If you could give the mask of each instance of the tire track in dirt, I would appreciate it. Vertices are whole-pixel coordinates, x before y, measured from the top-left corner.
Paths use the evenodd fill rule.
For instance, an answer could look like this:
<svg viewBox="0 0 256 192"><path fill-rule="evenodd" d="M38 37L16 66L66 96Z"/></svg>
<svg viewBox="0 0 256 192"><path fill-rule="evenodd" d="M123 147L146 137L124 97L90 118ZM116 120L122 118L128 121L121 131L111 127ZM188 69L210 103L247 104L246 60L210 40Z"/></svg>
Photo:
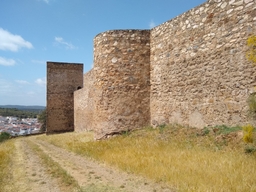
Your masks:
<svg viewBox="0 0 256 192"><path fill-rule="evenodd" d="M27 138L16 139L15 144L16 149L14 155L12 159L12 178L8 187L4 190L7 192L60 192L62 191L59 186L57 181L50 176L47 172L46 167L43 166L40 159L30 148L24 141Z"/></svg>
<svg viewBox="0 0 256 192"><path fill-rule="evenodd" d="M172 190L155 183L149 181L141 177L130 174L125 173L109 167L103 164L100 164L85 157L83 157L48 143L48 142L37 139L31 137L28 139L36 144L48 155L55 161L73 177L78 183L81 188L85 191L95 192L106 191L112 192L116 191L137 192L171 192Z"/></svg>

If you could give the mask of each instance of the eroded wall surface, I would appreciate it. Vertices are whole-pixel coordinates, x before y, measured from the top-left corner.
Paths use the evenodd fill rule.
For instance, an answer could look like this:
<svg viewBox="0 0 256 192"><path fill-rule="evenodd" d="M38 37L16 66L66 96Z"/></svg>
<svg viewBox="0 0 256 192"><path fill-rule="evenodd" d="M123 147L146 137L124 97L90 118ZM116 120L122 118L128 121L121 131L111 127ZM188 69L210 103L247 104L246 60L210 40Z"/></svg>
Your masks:
<svg viewBox="0 0 256 192"><path fill-rule="evenodd" d="M256 68L246 59L245 54L247 49L246 40L250 35L255 34L256 28L256 4L255 0L209 0L204 4L189 11L151 30L151 54L150 58L151 62L150 76L151 82L151 100L150 105L151 121L152 125L157 125L167 123L175 123L186 124L195 127L203 127L209 125L238 125L248 122L246 100L251 91L256 84Z"/></svg>
<svg viewBox="0 0 256 192"><path fill-rule="evenodd" d="M150 30L115 30L113 31L107 31L96 36L94 40L94 75L95 79L93 89L94 87L94 103L93 128L95 132L95 138L98 139L102 138L114 133L138 128L148 124L150 119L149 113L150 81Z"/></svg>
<svg viewBox="0 0 256 192"><path fill-rule="evenodd" d="M55 133L73 131L74 129L74 91L82 87L83 87L83 64L64 63L54 62L47 62L47 128L46 133Z"/></svg>
<svg viewBox="0 0 256 192"><path fill-rule="evenodd" d="M83 75L83 88L76 91L75 90L74 97L74 119L75 131L78 132L89 131L93 130L93 124L92 126L93 121L94 107L94 103L93 99L94 95L94 87L93 89L94 78L93 69Z"/></svg>

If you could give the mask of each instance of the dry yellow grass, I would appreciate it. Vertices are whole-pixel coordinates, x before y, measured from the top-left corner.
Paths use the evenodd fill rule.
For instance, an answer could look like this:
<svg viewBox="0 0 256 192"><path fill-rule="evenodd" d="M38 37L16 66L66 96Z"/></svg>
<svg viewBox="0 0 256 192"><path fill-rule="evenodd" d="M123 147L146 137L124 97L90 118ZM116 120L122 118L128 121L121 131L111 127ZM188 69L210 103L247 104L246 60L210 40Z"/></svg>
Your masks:
<svg viewBox="0 0 256 192"><path fill-rule="evenodd" d="M194 129L183 129L175 126L162 129L146 129L137 131L128 135L119 136L108 140L100 141L92 141L92 135L86 136L86 134L81 135L74 133L60 135L46 136L39 138L47 140L54 144L82 155L85 155L118 167L125 171L141 175L159 182L163 182L178 189L178 191L214 192L235 191L243 192L256 191L256 185L255 181L256 175L256 155L244 154L244 146L241 140L226 141L226 140L216 142L214 135L200 136Z"/></svg>
<svg viewBox="0 0 256 192"><path fill-rule="evenodd" d="M0 189L4 189L5 187L3 186L7 185L7 181L9 181L10 172L11 158L14 152L15 148L13 140L9 140L2 143L0 143Z"/></svg>

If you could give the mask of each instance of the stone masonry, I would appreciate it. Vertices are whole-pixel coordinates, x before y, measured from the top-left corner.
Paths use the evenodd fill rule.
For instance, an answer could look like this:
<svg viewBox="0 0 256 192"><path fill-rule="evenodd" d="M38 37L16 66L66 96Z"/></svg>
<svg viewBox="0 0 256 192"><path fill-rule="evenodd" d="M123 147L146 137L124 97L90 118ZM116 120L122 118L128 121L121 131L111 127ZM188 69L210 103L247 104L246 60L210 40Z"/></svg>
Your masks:
<svg viewBox="0 0 256 192"><path fill-rule="evenodd" d="M208 0L207 2L150 30L116 30L104 32L96 36L94 40L94 68L84 75L84 87L74 93L74 114L76 131L83 131L94 130L96 139L104 138L113 134L128 130L136 129L150 124L154 126L169 123L177 123L200 128L211 125L241 125L248 123L246 99L253 92L256 85L256 67L245 58L247 49L246 41L249 36L256 35L256 0Z"/></svg>
<svg viewBox="0 0 256 192"><path fill-rule="evenodd" d="M83 80L84 88L79 90L75 91L74 96L75 100L74 101L74 116L75 130L78 132L89 131L93 130L93 124L94 104L93 100L94 96L94 91L93 87L94 77L93 70L88 71L85 75L84 73Z"/></svg>
<svg viewBox="0 0 256 192"><path fill-rule="evenodd" d="M47 134L65 132L74 131L74 91L83 87L83 64L63 63L51 62L47 62L47 131L46 129Z"/></svg>
<svg viewBox="0 0 256 192"><path fill-rule="evenodd" d="M256 0L210 0L204 4L189 11L163 24L152 29L151 34L151 93L150 97L151 123L155 125L167 123L178 123L200 128L210 125L241 125L248 122L246 100L251 91L256 85L256 69L245 57L247 48L246 43L247 38L252 35L256 35Z"/></svg>
<svg viewBox="0 0 256 192"><path fill-rule="evenodd" d="M94 69L84 75L84 89L75 92L75 131L94 130L97 140L112 134L137 128L150 124L150 102L150 73L150 30L116 30L103 33L96 36L94 40Z"/></svg>

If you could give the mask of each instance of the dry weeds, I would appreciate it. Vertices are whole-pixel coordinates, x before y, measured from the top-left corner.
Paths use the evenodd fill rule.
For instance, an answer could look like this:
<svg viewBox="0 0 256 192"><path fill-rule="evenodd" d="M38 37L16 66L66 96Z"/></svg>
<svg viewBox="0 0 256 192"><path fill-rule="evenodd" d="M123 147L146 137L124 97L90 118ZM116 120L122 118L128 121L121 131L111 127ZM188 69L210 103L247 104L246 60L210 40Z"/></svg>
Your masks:
<svg viewBox="0 0 256 192"><path fill-rule="evenodd" d="M9 175L10 168L12 161L11 163L11 158L15 150L15 148L13 140L9 140L2 143L0 143L0 177L0 189L4 189L4 186L9 179L10 173Z"/></svg>
<svg viewBox="0 0 256 192"><path fill-rule="evenodd" d="M181 128L177 126L169 127L155 129L148 128L129 134L125 134L108 140L98 141L92 141L92 133L83 135L75 133L40 137L40 138L48 141L58 146L63 147L78 154L85 155L118 167L123 170L143 176L154 180L158 182L163 182L181 191L214 191L218 192L223 191L236 191L243 192L256 191L256 186L255 182L256 174L256 155L249 155L244 153L244 146L241 139L225 137L221 140L216 140L216 135L205 135L194 129Z"/></svg>

